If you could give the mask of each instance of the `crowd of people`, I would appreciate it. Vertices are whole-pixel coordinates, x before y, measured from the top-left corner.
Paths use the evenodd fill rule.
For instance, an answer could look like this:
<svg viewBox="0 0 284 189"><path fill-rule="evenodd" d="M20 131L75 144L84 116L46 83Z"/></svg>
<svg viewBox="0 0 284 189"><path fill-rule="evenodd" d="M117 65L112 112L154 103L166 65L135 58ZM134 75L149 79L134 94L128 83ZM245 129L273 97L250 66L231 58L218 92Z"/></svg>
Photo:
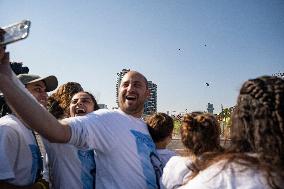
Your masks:
<svg viewBox="0 0 284 189"><path fill-rule="evenodd" d="M131 70L124 75L119 86L119 110L99 109L96 99L91 93L84 91L80 84L75 82L69 82L60 86L49 98L46 93L57 89L58 82L56 76L41 77L37 75L25 74L15 75L10 66L9 55L4 48L0 46L0 89L5 100L5 107L10 109L0 119L0 188L95 188L101 189L138 188L152 189L175 188L232 188L236 189L243 188L251 189L256 188L283 188L284 184L284 79L272 76L264 76L247 80L241 88L232 117L231 142L229 147L223 148L220 144L220 128L215 116L202 112L196 112L188 113L183 116L180 132L182 142L186 150L186 154L182 156L166 148L171 140L174 124L172 118L164 113L154 113L145 119L141 119L145 102L150 94L146 77L141 73ZM43 141L46 151L40 151L38 143L37 132Z"/></svg>

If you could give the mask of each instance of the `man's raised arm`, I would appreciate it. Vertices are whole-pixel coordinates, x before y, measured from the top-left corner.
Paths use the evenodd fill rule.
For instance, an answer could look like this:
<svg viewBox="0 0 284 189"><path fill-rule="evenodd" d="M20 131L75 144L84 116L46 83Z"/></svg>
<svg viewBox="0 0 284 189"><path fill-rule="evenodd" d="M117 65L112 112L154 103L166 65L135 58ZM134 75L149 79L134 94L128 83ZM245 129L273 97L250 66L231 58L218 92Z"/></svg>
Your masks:
<svg viewBox="0 0 284 189"><path fill-rule="evenodd" d="M28 126L32 128L44 137L52 142L59 142L64 143L68 142L71 136L71 130L69 126L61 123L46 110L37 103L35 99L31 96L21 83L13 72L10 66L9 59L9 53L5 53L4 47L0 47L0 90L4 95L5 99L8 103L13 112L17 114L19 118L23 120Z"/></svg>

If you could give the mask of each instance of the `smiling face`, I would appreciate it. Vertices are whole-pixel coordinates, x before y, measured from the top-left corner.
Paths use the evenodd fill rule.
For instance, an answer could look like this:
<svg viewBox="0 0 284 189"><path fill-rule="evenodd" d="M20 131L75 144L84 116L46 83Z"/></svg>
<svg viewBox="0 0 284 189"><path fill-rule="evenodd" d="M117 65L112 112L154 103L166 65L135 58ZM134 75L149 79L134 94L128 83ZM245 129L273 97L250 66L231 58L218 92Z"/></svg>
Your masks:
<svg viewBox="0 0 284 189"><path fill-rule="evenodd" d="M149 95L149 91L147 85L147 81L145 77L141 74L135 71L128 71L122 79L119 89L119 97L118 95L119 101L119 106L122 111L126 113L135 117L141 117L143 112L144 107L144 103L148 97Z"/></svg>
<svg viewBox="0 0 284 189"><path fill-rule="evenodd" d="M94 111L95 107L95 103L89 94L88 94L84 92L79 92L72 97L70 105L70 115L71 117L80 116L86 115L86 114L91 112Z"/></svg>

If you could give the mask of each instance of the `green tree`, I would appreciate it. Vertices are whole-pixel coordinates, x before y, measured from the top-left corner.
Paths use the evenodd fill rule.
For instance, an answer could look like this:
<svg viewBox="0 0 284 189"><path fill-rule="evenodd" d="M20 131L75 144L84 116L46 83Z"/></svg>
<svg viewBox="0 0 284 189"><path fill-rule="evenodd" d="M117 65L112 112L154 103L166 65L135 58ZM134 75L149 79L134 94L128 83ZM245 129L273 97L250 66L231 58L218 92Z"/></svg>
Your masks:
<svg viewBox="0 0 284 189"><path fill-rule="evenodd" d="M219 118L221 129L221 135L226 138L230 138L230 132L231 120L231 116L233 109L233 107L229 108L226 108L222 109L222 110L218 116L219 116Z"/></svg>

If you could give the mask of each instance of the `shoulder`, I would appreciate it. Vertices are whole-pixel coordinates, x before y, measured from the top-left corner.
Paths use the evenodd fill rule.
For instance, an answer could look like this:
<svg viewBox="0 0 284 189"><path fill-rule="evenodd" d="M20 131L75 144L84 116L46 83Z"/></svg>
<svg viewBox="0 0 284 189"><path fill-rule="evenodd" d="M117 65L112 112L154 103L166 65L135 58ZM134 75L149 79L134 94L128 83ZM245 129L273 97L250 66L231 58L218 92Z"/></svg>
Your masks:
<svg viewBox="0 0 284 189"><path fill-rule="evenodd" d="M106 123L111 123L119 121L124 121L129 120L133 117L129 115L128 115L123 112L119 110L112 110L104 109L100 109L98 110L86 115L87 120L88 119L95 120L99 122Z"/></svg>
<svg viewBox="0 0 284 189"><path fill-rule="evenodd" d="M19 131L16 129L7 125L1 125L0 128L0 151L1 151L7 148L13 148L18 147L19 144L21 139L20 135L21 135Z"/></svg>
<svg viewBox="0 0 284 189"><path fill-rule="evenodd" d="M169 169L183 167L187 167L187 164L190 164L188 163L192 161L188 158L190 157L174 156L172 156L169 160L165 167L165 169Z"/></svg>
<svg viewBox="0 0 284 189"><path fill-rule="evenodd" d="M100 109L95 111L94 111L83 116L73 117L66 118L61 121L66 122L67 122L75 120L79 121L84 120L84 121L87 120L97 119L108 118L116 115L118 116L121 114L117 111L116 111L105 109Z"/></svg>
<svg viewBox="0 0 284 189"><path fill-rule="evenodd" d="M125 116L125 113L122 112L118 110L112 110L104 109L100 109L95 111L91 113L90 112L90 116L92 114L96 116L100 116L104 117L102 116L108 116L106 117L111 116Z"/></svg>
<svg viewBox="0 0 284 189"><path fill-rule="evenodd" d="M161 179L163 186L165 186L167 188L175 188L181 186L185 182L186 178L190 175L191 171L190 171L187 166L189 160L190 161L189 157L173 156L167 163L164 169L163 170L163 174Z"/></svg>
<svg viewBox="0 0 284 189"><path fill-rule="evenodd" d="M188 165L190 165L192 161L191 161L189 157L174 156L169 159L169 160L166 164L164 170L165 173L170 172L174 172L176 174L183 175L187 174L190 170L189 171Z"/></svg>
<svg viewBox="0 0 284 189"><path fill-rule="evenodd" d="M13 134L17 133L17 128L19 124L21 124L15 116L9 115L7 115L1 118L0 119L0 128L1 132L0 133L1 135L6 134Z"/></svg>
<svg viewBox="0 0 284 189"><path fill-rule="evenodd" d="M9 137L13 137L11 138L18 137L19 133L16 129L7 125L0 125L0 136L1 136L0 138L3 139Z"/></svg>
<svg viewBox="0 0 284 189"><path fill-rule="evenodd" d="M18 118L11 114L5 116L1 118L0 119L0 128L2 132L6 131L4 132L11 134L15 134L22 135L27 129L23 124Z"/></svg>
<svg viewBox="0 0 284 189"><path fill-rule="evenodd" d="M262 186L268 185L267 184L264 177L261 171L258 171L239 164L232 162L228 164L226 160L222 160L217 162L210 166L206 169L202 171L195 177L186 184L192 188L197 188L201 186L204 188L210 188L213 184L217 188L234 188L238 189L245 188L267 188Z"/></svg>
<svg viewBox="0 0 284 189"><path fill-rule="evenodd" d="M5 125L11 125L18 124L20 121L13 115L9 114L9 115L4 116L0 118L0 126Z"/></svg>

